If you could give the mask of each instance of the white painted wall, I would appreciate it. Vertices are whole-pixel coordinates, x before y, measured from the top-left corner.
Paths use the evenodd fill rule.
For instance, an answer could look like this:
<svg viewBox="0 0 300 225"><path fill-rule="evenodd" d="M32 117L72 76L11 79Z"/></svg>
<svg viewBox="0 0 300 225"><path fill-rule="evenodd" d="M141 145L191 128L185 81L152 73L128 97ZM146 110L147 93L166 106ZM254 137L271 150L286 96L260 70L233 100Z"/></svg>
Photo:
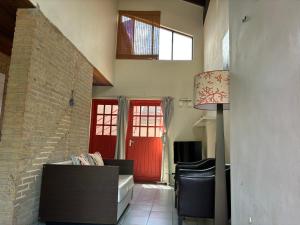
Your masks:
<svg viewBox="0 0 300 225"><path fill-rule="evenodd" d="M232 58L231 71L232 80L231 91L232 100L231 109L231 150L232 172L232 225L247 225L250 216L254 225L298 225L300 220L300 199L299 195L300 185L300 68L299 60L300 56L300 0L270 0L252 1L230 0L231 60ZM242 17L249 16L248 22L242 24Z"/></svg>
<svg viewBox="0 0 300 225"><path fill-rule="evenodd" d="M204 71L219 70L223 70L222 45L222 41L225 35L229 28L229 4L228 0L211 0L205 21L204 30ZM207 147L207 151L208 157L215 157L215 149L216 125L214 120L206 124ZM229 111L224 111L224 121L225 141L226 161L230 163L230 143L229 120Z"/></svg>
<svg viewBox="0 0 300 225"><path fill-rule="evenodd" d="M34 4L38 3L41 10L50 21L59 28L62 32L84 55L110 82L113 82L115 52L117 23L117 0L31 0Z"/></svg>
<svg viewBox="0 0 300 225"><path fill-rule="evenodd" d="M162 14L162 25L193 35L194 39L194 57L193 61L178 61L134 60L116 60L115 65L116 79L113 87L94 87L93 94L94 98L99 98L107 96L115 96L122 95L139 98L159 98L163 96L173 96L175 99L175 114L170 129L171 143L175 140L201 140L202 134L202 128L194 128L193 125L200 117L202 112L189 107L180 108L178 102L180 98L193 98L193 79L194 75L203 70L203 47L202 49L203 37L202 8L180 0L150 0L121 0L119 3L119 9L126 10L161 10ZM171 149L172 156L173 158L173 149Z"/></svg>

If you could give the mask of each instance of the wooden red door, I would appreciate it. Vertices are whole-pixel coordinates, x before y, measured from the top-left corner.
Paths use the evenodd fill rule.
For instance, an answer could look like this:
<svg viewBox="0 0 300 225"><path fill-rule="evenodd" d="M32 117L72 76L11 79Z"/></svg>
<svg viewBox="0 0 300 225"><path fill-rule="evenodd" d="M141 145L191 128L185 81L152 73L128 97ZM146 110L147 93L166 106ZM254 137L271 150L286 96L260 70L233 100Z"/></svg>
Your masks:
<svg viewBox="0 0 300 225"><path fill-rule="evenodd" d="M161 138L163 130L163 117L161 107L160 105L161 101L139 100L135 100L130 102L128 125L127 140L126 147L126 158L129 159L134 160L134 175L135 181L142 181L151 182L160 181L161 172L162 154L162 143Z"/></svg>
<svg viewBox="0 0 300 225"><path fill-rule="evenodd" d="M116 100L98 99L94 99L92 103L91 125L90 128L90 139L89 152L92 153L96 152L100 152L103 158L110 159L114 158L116 142L117 128L118 101Z"/></svg>

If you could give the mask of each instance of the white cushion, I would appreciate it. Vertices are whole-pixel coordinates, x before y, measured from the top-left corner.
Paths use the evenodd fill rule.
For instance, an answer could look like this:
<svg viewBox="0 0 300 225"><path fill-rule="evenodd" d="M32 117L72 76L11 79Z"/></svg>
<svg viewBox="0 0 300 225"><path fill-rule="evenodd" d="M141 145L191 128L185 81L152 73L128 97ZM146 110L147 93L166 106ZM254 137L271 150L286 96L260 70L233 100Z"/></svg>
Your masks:
<svg viewBox="0 0 300 225"><path fill-rule="evenodd" d="M121 202L126 195L127 195L128 191L129 191L133 188L134 184L134 182L133 175L119 175L118 193L118 202Z"/></svg>

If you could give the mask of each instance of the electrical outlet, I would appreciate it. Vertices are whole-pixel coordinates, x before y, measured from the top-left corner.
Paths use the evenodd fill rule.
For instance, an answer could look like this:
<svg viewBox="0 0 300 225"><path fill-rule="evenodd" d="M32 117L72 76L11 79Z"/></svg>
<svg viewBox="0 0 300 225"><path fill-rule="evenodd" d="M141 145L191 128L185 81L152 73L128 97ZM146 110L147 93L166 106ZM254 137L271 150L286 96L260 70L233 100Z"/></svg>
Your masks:
<svg viewBox="0 0 300 225"><path fill-rule="evenodd" d="M249 222L248 220L249 224L252 224L253 220L252 221L252 217L249 217Z"/></svg>

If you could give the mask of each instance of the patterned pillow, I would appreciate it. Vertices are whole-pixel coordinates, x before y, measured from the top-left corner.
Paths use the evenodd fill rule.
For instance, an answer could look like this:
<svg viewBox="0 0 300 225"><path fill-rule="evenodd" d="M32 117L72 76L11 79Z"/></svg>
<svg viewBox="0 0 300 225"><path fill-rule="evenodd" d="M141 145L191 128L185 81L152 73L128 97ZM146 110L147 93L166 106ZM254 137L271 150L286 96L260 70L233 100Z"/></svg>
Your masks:
<svg viewBox="0 0 300 225"><path fill-rule="evenodd" d="M89 155L93 158L95 165L102 166L104 166L104 164L101 154L98 152L93 153L95 154L91 154Z"/></svg>
<svg viewBox="0 0 300 225"><path fill-rule="evenodd" d="M81 154L78 158L82 166L83 165L90 165L90 164L88 160L84 154Z"/></svg>
<svg viewBox="0 0 300 225"><path fill-rule="evenodd" d="M86 152L85 157L88 161L90 165L96 165L92 156L90 155L92 154L87 153Z"/></svg>
<svg viewBox="0 0 300 225"><path fill-rule="evenodd" d="M72 164L75 165L81 165L80 161L77 156L72 155L71 158Z"/></svg>

